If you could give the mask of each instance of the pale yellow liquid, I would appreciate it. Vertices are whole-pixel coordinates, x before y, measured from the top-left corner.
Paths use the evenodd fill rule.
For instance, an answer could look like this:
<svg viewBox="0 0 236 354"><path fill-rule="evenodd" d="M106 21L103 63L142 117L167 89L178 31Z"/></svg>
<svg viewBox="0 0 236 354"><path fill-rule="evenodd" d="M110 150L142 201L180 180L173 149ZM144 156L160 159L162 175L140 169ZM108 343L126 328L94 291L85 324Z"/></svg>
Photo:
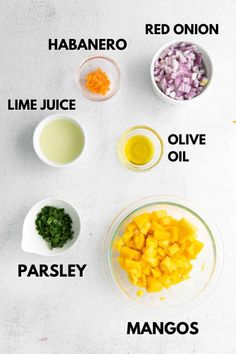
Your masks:
<svg viewBox="0 0 236 354"><path fill-rule="evenodd" d="M62 118L53 121L46 125L41 134L40 139L40 146L43 153L47 159L53 162L60 164L66 164L76 159L81 153L83 149L84 145L84 135L80 127L71 121Z"/></svg>
<svg viewBox="0 0 236 354"><path fill-rule="evenodd" d="M127 140L125 147L125 154L127 159L132 163L138 165L142 165L146 164L151 161L154 155L155 149L154 145L151 140L147 137L143 135L134 135Z"/></svg>

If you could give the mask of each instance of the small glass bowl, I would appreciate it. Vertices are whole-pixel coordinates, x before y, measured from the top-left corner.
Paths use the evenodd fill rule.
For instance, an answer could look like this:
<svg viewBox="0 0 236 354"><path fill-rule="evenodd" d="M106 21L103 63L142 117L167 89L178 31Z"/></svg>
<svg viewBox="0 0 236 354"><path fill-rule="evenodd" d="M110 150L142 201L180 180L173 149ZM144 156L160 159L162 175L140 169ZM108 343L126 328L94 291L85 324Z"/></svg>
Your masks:
<svg viewBox="0 0 236 354"><path fill-rule="evenodd" d="M124 166L134 171L141 172L147 171L151 169L159 164L163 155L164 146L163 141L159 134L153 129L147 126L135 126L128 129L122 134L118 142L117 147L117 151L119 159ZM126 158L125 153L125 147L126 143L131 137L137 135L141 135L149 138L152 142L154 146L154 154L152 159L148 163L141 165L137 165L131 162Z"/></svg>
<svg viewBox="0 0 236 354"><path fill-rule="evenodd" d="M126 300L137 309L142 309L146 312L157 313L159 317L180 314L192 309L206 299L213 290L218 282L222 270L223 262L223 248L218 230L206 214L193 203L185 199L174 196L150 196L137 201L130 205L119 213L113 221L108 231L105 239L103 252L105 268L109 277L112 278L114 289L120 294L122 299ZM140 288L131 284L126 273L120 266L117 259L119 255L114 246L114 241L122 235L127 226L136 216L146 212L150 213L156 210L166 210L168 214L178 219L185 217L190 222L197 227L198 240L204 243L204 247L193 262L193 268L190 274L190 279L156 293L146 293L141 297L137 296L137 292Z"/></svg>
<svg viewBox="0 0 236 354"><path fill-rule="evenodd" d="M118 66L116 62L112 59L106 56L97 55L95 56L91 56L81 62L75 73L75 80L77 85L84 96L89 99L95 101L103 101L108 99L114 96L118 91L120 87L120 71ZM86 83L85 79L87 75L92 71L94 71L99 68L106 73L110 81L110 90L104 95L97 94L92 92L87 89L85 83Z"/></svg>

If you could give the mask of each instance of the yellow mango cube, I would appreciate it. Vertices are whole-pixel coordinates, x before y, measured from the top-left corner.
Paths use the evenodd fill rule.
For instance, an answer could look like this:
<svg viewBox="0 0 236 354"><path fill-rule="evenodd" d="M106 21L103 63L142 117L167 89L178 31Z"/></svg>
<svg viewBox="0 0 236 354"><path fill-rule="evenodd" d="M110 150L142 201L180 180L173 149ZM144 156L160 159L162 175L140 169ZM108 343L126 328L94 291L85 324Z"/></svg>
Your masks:
<svg viewBox="0 0 236 354"><path fill-rule="evenodd" d="M140 232L144 235L148 235L146 234L148 233L151 226L151 224L152 223L148 222L146 223L140 228Z"/></svg>
<svg viewBox="0 0 236 354"><path fill-rule="evenodd" d="M167 212L164 210L158 210L154 212L155 215L157 219L164 218L166 215L167 217Z"/></svg>
<svg viewBox="0 0 236 354"><path fill-rule="evenodd" d="M178 256L176 257L172 257L173 260L177 266L177 267L181 269L181 268L185 268L187 263L188 262L184 256Z"/></svg>
<svg viewBox="0 0 236 354"><path fill-rule="evenodd" d="M137 286L144 287L146 287L147 283L146 279L146 275L144 274L142 274L137 283Z"/></svg>
<svg viewBox="0 0 236 354"><path fill-rule="evenodd" d="M141 260L140 264L141 262L141 267L143 274L148 275L152 274L151 273L151 268L150 264L146 262L143 258L143 256Z"/></svg>
<svg viewBox="0 0 236 354"><path fill-rule="evenodd" d="M184 240L191 236L195 237L195 234L197 230L196 227L189 222L184 218L183 218L179 220L177 226L178 224L179 238L179 239Z"/></svg>
<svg viewBox="0 0 236 354"><path fill-rule="evenodd" d="M164 227L160 225L157 225L157 226L154 231L154 237L157 241L168 240L170 239L170 234L167 232L166 231Z"/></svg>
<svg viewBox="0 0 236 354"><path fill-rule="evenodd" d="M139 228L140 229L147 223L149 222L149 215L148 213L144 213L140 215L135 217L134 220L134 221Z"/></svg>
<svg viewBox="0 0 236 354"><path fill-rule="evenodd" d="M170 241L168 240L162 240L164 241L159 241L158 244L158 246L165 249L168 248L168 247L170 243Z"/></svg>
<svg viewBox="0 0 236 354"><path fill-rule="evenodd" d="M170 237L170 241L172 242L176 242L178 239L178 227L174 226L170 226L167 228L166 229L169 233Z"/></svg>
<svg viewBox="0 0 236 354"><path fill-rule="evenodd" d="M202 249L203 247L203 243L197 240L195 240L194 243L195 253L194 251L195 257L196 257Z"/></svg>
<svg viewBox="0 0 236 354"><path fill-rule="evenodd" d="M134 244L136 249L138 250L142 250L145 244L145 236L141 233L137 233L134 237Z"/></svg>
<svg viewBox="0 0 236 354"><path fill-rule="evenodd" d="M151 224L150 230L153 234L155 230L160 226L157 220L152 220L151 223Z"/></svg>
<svg viewBox="0 0 236 354"><path fill-rule="evenodd" d="M131 282L133 285L137 285L138 287L139 278L135 272L130 272L129 274L129 278Z"/></svg>
<svg viewBox="0 0 236 354"><path fill-rule="evenodd" d="M167 256L161 261L160 266L161 269L170 273L171 273L175 270L176 270L177 267L174 261L168 256Z"/></svg>
<svg viewBox="0 0 236 354"><path fill-rule="evenodd" d="M129 231L127 232L125 232L122 237L123 240L126 245L128 244L133 237L133 232Z"/></svg>
<svg viewBox="0 0 236 354"><path fill-rule="evenodd" d="M143 251L143 254L148 257L155 257L157 254L157 248L156 248L152 246L147 246L149 247L145 247Z"/></svg>
<svg viewBox="0 0 236 354"><path fill-rule="evenodd" d="M159 254L163 259L165 257L166 253L163 249L164 248L158 247L157 250L157 254Z"/></svg>
<svg viewBox="0 0 236 354"><path fill-rule="evenodd" d="M120 252L124 257L136 260L140 260L141 256L141 253L138 251L128 247L124 246L125 247L122 247Z"/></svg>
<svg viewBox="0 0 236 354"><path fill-rule="evenodd" d="M157 248L158 244L157 240L153 239L155 238L151 236L148 236L146 239L146 247L150 247L148 246L155 248Z"/></svg>
<svg viewBox="0 0 236 354"><path fill-rule="evenodd" d="M178 243L175 243L171 245L168 249L168 253L171 257L172 256L177 253L180 249L180 247L176 244Z"/></svg>
<svg viewBox="0 0 236 354"><path fill-rule="evenodd" d="M158 280L162 282L160 283L162 283L164 287L168 289L172 284L172 281L169 275L161 275Z"/></svg>
<svg viewBox="0 0 236 354"><path fill-rule="evenodd" d="M133 222L132 222L127 226L126 231L131 232L129 231L133 232L138 229L136 224Z"/></svg>
<svg viewBox="0 0 236 354"><path fill-rule="evenodd" d="M151 272L154 277L157 278L161 276L162 274L162 273L160 269L156 267L157 268L151 268Z"/></svg>
<svg viewBox="0 0 236 354"><path fill-rule="evenodd" d="M138 269L136 270L141 271L141 263L139 261L135 261L131 259L127 258L125 258L124 261L124 266L127 271L134 269Z"/></svg>
<svg viewBox="0 0 236 354"><path fill-rule="evenodd" d="M147 291L150 292L159 292L163 289L163 285L159 280L152 276L148 276L150 277L147 277Z"/></svg>
<svg viewBox="0 0 236 354"><path fill-rule="evenodd" d="M143 255L142 256L142 260L143 260L149 264L153 267L155 268L158 264L159 263L159 259L156 257L149 256Z"/></svg>
<svg viewBox="0 0 236 354"><path fill-rule="evenodd" d="M167 216L162 218L159 220L159 223L163 226L169 226L171 223L171 218Z"/></svg>
<svg viewBox="0 0 236 354"><path fill-rule="evenodd" d="M121 249L124 244L123 238L122 237L118 239L117 239L114 244L115 246L115 248L119 253Z"/></svg>

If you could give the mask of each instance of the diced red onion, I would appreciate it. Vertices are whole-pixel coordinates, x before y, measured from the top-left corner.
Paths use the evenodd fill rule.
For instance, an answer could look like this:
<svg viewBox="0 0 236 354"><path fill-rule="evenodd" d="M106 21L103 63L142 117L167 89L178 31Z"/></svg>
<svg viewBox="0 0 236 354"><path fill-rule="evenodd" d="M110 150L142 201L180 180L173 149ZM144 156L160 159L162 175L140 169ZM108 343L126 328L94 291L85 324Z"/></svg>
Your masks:
<svg viewBox="0 0 236 354"><path fill-rule="evenodd" d="M188 100L200 94L207 84L207 75L205 66L203 60L202 55L197 47L190 43L182 42L171 46L163 51L157 59L154 65L154 76L156 84L161 90L164 93L171 98L179 100Z"/></svg>

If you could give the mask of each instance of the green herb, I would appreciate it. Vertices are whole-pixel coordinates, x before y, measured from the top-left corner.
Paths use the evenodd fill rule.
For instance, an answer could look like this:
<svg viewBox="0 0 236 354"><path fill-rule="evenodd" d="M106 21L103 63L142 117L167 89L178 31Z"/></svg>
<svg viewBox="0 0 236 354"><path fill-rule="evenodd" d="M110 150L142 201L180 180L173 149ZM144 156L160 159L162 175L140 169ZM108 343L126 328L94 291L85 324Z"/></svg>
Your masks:
<svg viewBox="0 0 236 354"><path fill-rule="evenodd" d="M65 213L64 209L57 208L52 206L44 206L41 210L37 215L35 222L37 232L43 237L43 239L47 241L50 249L56 248L57 247L61 248L69 240L73 238L72 224L72 220L69 214Z"/></svg>

